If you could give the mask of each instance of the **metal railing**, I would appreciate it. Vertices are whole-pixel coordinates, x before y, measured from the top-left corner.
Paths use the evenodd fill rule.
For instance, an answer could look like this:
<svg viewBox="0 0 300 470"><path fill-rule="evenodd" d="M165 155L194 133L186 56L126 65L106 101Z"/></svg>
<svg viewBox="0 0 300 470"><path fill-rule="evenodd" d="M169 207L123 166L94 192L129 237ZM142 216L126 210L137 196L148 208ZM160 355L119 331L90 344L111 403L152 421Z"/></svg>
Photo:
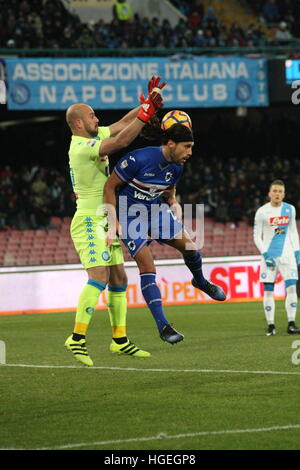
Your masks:
<svg viewBox="0 0 300 470"><path fill-rule="evenodd" d="M178 55L193 56L204 56L208 57L221 56L239 56L260 55L270 57L288 57L296 53L300 53L300 38L287 41L270 40L263 44L255 47L231 47L227 46L221 47L203 47L199 48L195 47L177 48L130 48L126 49L122 48L110 49L112 48L62 49L54 49L50 48L40 49L20 49L0 48L0 57L22 57L26 58L31 57L56 57L54 58L78 57L162 57Z"/></svg>

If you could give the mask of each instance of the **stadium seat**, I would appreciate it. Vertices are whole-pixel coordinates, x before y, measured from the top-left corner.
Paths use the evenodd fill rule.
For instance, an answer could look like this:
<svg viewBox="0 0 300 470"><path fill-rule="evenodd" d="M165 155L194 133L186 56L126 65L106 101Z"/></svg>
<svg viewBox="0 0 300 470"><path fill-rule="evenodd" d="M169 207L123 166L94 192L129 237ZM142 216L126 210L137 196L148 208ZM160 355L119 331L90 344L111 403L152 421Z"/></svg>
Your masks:
<svg viewBox="0 0 300 470"><path fill-rule="evenodd" d="M67 217L62 220L52 219L53 225L56 223L57 228L49 230L10 230L6 232L0 232L0 263L5 266L17 266L35 264L54 264L79 263L80 261L73 244L70 234L70 226L71 218ZM210 219L205 219L204 245L201 249L202 256L207 257L257 254L257 249L253 241L253 228L243 221L233 230L230 223L225 224L214 221ZM150 249L154 259L169 259L182 257L178 251L167 245L161 245L154 240L150 245ZM122 244L124 258L127 262L133 260L122 242Z"/></svg>
<svg viewBox="0 0 300 470"><path fill-rule="evenodd" d="M25 238L24 240L24 237L21 241L19 246L22 248L27 249L27 248L30 249L33 247L33 243L32 241Z"/></svg>
<svg viewBox="0 0 300 470"><path fill-rule="evenodd" d="M10 233L10 238L13 239L20 239L22 235L22 231L18 230L11 230Z"/></svg>
<svg viewBox="0 0 300 470"><path fill-rule="evenodd" d="M42 239L46 238L47 234L48 233L44 230L41 230L39 229L35 231L35 233L34 238L37 239Z"/></svg>
<svg viewBox="0 0 300 470"><path fill-rule="evenodd" d="M66 264L68 263L68 259L66 255L55 255L54 258L54 262L57 264Z"/></svg>
<svg viewBox="0 0 300 470"><path fill-rule="evenodd" d="M28 262L29 258L27 257L19 257L17 258L16 259L16 265L19 266L27 266L28 264Z"/></svg>
<svg viewBox="0 0 300 470"><path fill-rule="evenodd" d="M45 241L45 246L52 247L54 248L58 246L58 244L59 238L52 238L48 239L48 237Z"/></svg>
<svg viewBox="0 0 300 470"><path fill-rule="evenodd" d="M43 265L54 264L55 262L55 260L53 256L43 256L41 260L41 261Z"/></svg>

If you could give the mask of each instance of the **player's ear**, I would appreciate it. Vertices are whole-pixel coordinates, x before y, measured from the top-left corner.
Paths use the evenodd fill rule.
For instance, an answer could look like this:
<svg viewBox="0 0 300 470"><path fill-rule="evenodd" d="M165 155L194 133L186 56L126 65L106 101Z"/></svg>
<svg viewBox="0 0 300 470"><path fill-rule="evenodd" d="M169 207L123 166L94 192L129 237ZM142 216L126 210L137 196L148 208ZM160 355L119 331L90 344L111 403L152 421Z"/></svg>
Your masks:
<svg viewBox="0 0 300 470"><path fill-rule="evenodd" d="M79 118L78 119L78 125L79 129L83 129L84 127L84 123L83 119Z"/></svg>

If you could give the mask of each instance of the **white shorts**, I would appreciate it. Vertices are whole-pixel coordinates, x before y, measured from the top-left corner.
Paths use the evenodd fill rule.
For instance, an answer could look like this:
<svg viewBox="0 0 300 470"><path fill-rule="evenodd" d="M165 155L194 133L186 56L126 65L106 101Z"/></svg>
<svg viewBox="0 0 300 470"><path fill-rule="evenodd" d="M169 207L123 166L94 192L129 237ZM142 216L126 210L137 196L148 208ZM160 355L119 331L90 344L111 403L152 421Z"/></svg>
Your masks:
<svg viewBox="0 0 300 470"><path fill-rule="evenodd" d="M280 273L284 281L291 280L298 280L298 270L296 260L294 256L289 258L283 257L275 258L276 266L274 267L267 267L267 266L263 257L262 258L260 269L260 282L265 283L275 283L277 276L278 272Z"/></svg>

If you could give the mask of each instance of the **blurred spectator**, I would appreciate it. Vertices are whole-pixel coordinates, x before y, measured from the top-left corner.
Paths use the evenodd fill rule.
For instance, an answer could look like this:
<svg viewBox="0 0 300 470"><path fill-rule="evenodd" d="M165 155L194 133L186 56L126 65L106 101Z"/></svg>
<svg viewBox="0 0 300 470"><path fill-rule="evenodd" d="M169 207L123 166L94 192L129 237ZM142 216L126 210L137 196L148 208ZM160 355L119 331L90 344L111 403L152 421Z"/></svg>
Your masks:
<svg viewBox="0 0 300 470"><path fill-rule="evenodd" d="M243 30L237 22L233 22L235 23L232 23L229 33L229 39L230 45L237 47L238 46L243 46L245 45L245 41L244 32Z"/></svg>
<svg viewBox="0 0 300 470"><path fill-rule="evenodd" d="M131 5L125 0L116 0L115 4L113 6L113 16L120 21L128 21L128 20L133 18L133 13Z"/></svg>
<svg viewBox="0 0 300 470"><path fill-rule="evenodd" d="M92 48L96 47L96 42L91 31L90 31L88 27L85 27L82 31L79 37L76 42L76 46L83 49Z"/></svg>
<svg viewBox="0 0 300 470"><path fill-rule="evenodd" d="M68 170L64 173L55 169L48 169L32 164L20 166L19 170L13 169L8 164L0 168L0 230L4 230L8 227L13 227L17 229L26 229L51 228L51 216L63 217L73 215L76 209L76 205L75 200L69 180Z"/></svg>
<svg viewBox="0 0 300 470"><path fill-rule="evenodd" d="M275 34L275 38L279 40L289 40L293 37L287 27L287 23L283 21L281 23L280 21L279 27L276 32Z"/></svg>
<svg viewBox="0 0 300 470"><path fill-rule="evenodd" d="M133 13L131 5L125 0L116 0L116 1L113 6L113 18L118 21L122 28L125 28L127 24L133 21Z"/></svg>
<svg viewBox="0 0 300 470"><path fill-rule="evenodd" d="M228 206L225 200L223 199L221 199L219 203L215 209L214 214L214 220L218 222L222 222L225 223L229 221L229 215Z"/></svg>
<svg viewBox="0 0 300 470"><path fill-rule="evenodd" d="M218 21L218 20L214 12L214 11L213 7L208 7L205 14L204 13L203 20L203 26L205 27L209 26L211 22L217 23Z"/></svg>
<svg viewBox="0 0 300 470"><path fill-rule="evenodd" d="M201 16L197 10L194 10L188 17L188 24L187 22L188 27L192 30L197 30L200 25L202 19Z"/></svg>
<svg viewBox="0 0 300 470"><path fill-rule="evenodd" d="M287 23L287 29L291 35L290 37L285 31L281 38L281 31L278 32L279 38L275 37L274 39L280 39L287 40L293 37L300 37L300 0L247 0L248 5L253 10L255 14L261 17L263 21L267 23L270 27L281 22ZM276 34L277 29L275 29L275 36Z"/></svg>
<svg viewBox="0 0 300 470"><path fill-rule="evenodd" d="M69 11L61 0L14 0L7 2L1 1L0 6L0 47L29 49L34 48L41 49L45 48L62 49L77 48L81 49L100 48L169 48L234 46L238 47L263 45L266 40L258 17L257 24L242 27L234 22L225 24L218 16L210 5L206 10L200 0L171 0L173 4L186 17L179 19L176 26L172 27L168 18L140 18L138 14L133 12L129 3L124 0L117 0L113 7L113 16L110 23L106 23L101 19L89 24L82 23L78 17ZM257 15L266 13L268 20L276 18L276 22L283 21L287 23L292 36L300 35L300 0L294 2L290 0L281 1L277 4L275 0L262 1L257 0L254 5Z"/></svg>
<svg viewBox="0 0 300 470"><path fill-rule="evenodd" d="M266 1L263 7L263 12L264 16L268 22L277 22L280 18L279 10L276 0L266 0Z"/></svg>

